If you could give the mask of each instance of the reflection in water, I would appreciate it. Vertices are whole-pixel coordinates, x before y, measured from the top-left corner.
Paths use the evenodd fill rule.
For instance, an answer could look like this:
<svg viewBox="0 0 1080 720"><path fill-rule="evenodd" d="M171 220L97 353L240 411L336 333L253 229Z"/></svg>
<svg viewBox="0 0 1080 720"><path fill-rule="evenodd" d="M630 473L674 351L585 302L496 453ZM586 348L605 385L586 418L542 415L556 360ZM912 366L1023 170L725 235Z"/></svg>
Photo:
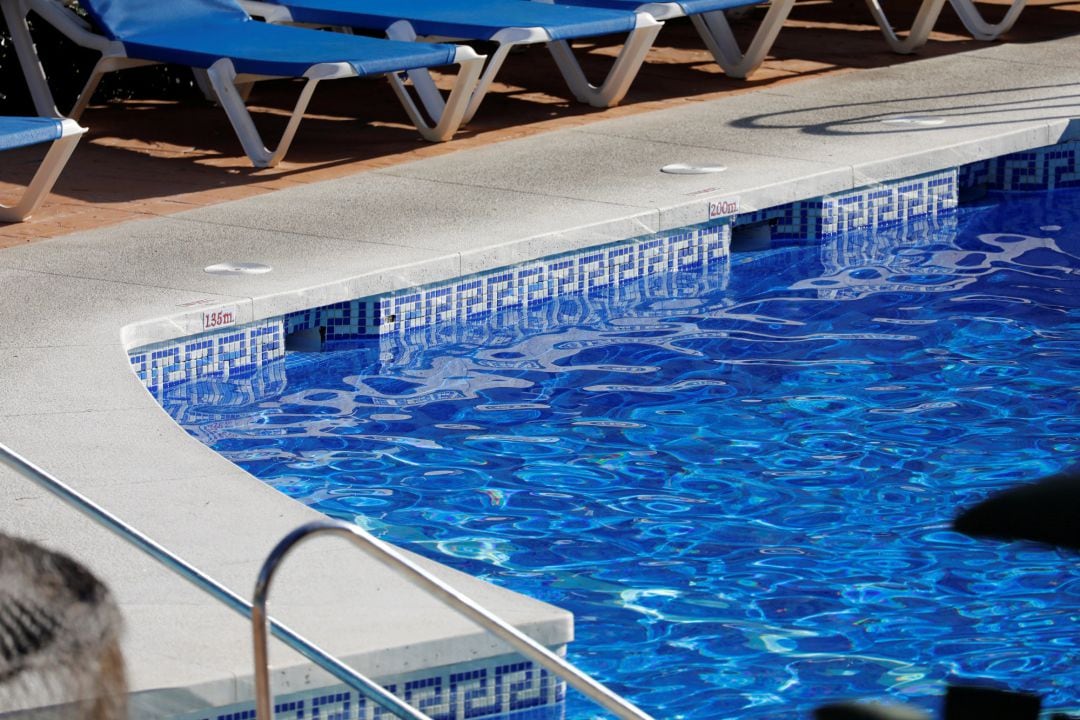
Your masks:
<svg viewBox="0 0 1080 720"><path fill-rule="evenodd" d="M828 699L887 696L931 706L947 677L987 677L1047 695L1047 707L1078 706L1074 632L1080 584L1075 558L1042 546L976 541L948 530L953 514L994 490L1059 470L1080 455L1077 379L1080 336L1079 194L1025 197L965 215L960 232L836 239L812 248L789 248L737 255L729 266L618 291L616 298L574 298L482 326L446 327L339 352L293 356L248 381L195 383L170 395L166 407L196 436L277 488L334 516L357 521L383 536L478 575L575 611L578 637L571 657L658 716L702 719L793 717ZM590 717L590 711L570 703L570 718Z"/></svg>

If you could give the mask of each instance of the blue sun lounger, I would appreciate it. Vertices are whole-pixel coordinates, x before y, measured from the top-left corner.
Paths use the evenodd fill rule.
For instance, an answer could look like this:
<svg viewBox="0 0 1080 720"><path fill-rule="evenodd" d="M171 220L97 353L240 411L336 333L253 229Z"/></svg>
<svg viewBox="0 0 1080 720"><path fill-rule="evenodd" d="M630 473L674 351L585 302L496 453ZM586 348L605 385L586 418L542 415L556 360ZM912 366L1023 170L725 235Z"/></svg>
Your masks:
<svg viewBox="0 0 1080 720"><path fill-rule="evenodd" d="M316 85L320 80L386 74L417 129L426 139L436 141L449 138L458 128L485 59L467 47L439 44L421 45L255 22L234 0L80 0L100 34L58 0L0 0L18 55L39 115L59 116L26 24L27 13L35 12L75 42L103 53L70 115L77 118L84 109L104 72L162 62L172 62L206 70L210 83L254 166L264 167L276 165L286 153ZM254 81L281 77L307 80L275 151L266 148L243 101L244 90ZM405 70L458 64L458 76L441 113L430 123L423 117L399 74Z"/></svg>
<svg viewBox="0 0 1080 720"><path fill-rule="evenodd" d="M758 68L769 52L779 31L791 10L795 0L772 0L765 16L745 52L741 50L723 11L762 4L760 0L685 0L650 2L646 0L535 0L539 2L555 2L559 4L647 12L659 21L682 17L689 17L717 63L731 77L744 78Z"/></svg>
<svg viewBox="0 0 1080 720"><path fill-rule="evenodd" d="M625 96L662 24L646 13L551 5L518 0L305 0L281 0L241 1L247 12L271 22L299 23L381 31L394 40L413 41L419 36L443 39L491 41L497 43L470 101L464 122L471 119L507 56L514 47L525 44L546 43L571 91L578 100L600 108L615 105ZM627 32L628 39L604 81L598 87L589 83L568 44L569 40ZM429 74L423 70L413 70L408 74L429 112L437 112L442 100Z"/></svg>
<svg viewBox="0 0 1080 720"><path fill-rule="evenodd" d="M0 116L0 152L43 143L51 143L49 150L20 198L12 205L0 205L0 222L18 222L29 218L48 194L65 166L80 138L87 131L73 120L31 117L14 117Z"/></svg>

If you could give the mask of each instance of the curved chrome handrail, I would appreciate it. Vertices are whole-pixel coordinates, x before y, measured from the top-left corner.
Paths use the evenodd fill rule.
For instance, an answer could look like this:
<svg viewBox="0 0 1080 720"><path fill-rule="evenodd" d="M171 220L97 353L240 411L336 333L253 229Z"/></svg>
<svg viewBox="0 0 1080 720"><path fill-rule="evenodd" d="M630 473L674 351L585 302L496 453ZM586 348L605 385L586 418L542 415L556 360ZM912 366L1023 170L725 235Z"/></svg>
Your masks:
<svg viewBox="0 0 1080 720"><path fill-rule="evenodd" d="M498 637L519 653L545 668L623 720L653 720L650 716L565 660L408 559L396 549L356 526L338 521L315 521L297 528L280 541L267 558L257 580L252 606L253 637L255 646L256 712L257 720L272 720L267 651L266 603L271 581L280 563L297 544L316 535L335 535L350 541L369 556Z"/></svg>
<svg viewBox="0 0 1080 720"><path fill-rule="evenodd" d="M244 599L75 490L0 443L0 463L51 493L160 563L246 618L254 616L252 605ZM370 680L287 627L264 615L263 628L268 623L275 637L338 679L398 716L412 720L432 720Z"/></svg>

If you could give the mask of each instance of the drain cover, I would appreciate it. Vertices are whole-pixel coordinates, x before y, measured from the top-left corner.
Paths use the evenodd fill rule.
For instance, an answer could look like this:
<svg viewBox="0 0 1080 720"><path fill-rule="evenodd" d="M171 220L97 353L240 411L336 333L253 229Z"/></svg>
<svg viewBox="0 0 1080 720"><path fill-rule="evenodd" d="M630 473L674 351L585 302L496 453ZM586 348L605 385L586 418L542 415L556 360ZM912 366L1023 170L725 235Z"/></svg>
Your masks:
<svg viewBox="0 0 1080 720"><path fill-rule="evenodd" d="M681 163L674 163L662 167L660 171L667 174L688 175L709 174L722 172L728 169L724 166L716 165L701 165Z"/></svg>
<svg viewBox="0 0 1080 720"><path fill-rule="evenodd" d="M273 269L270 266L258 263L240 262L225 262L209 266L203 269L206 273L218 275L255 275L267 273Z"/></svg>

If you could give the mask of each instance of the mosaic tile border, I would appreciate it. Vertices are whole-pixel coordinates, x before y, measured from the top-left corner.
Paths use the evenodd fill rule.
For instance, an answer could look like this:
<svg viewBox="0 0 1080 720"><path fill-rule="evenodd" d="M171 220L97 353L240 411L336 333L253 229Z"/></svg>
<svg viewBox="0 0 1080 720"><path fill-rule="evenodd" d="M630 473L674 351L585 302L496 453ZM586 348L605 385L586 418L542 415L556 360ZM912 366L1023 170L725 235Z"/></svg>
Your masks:
<svg viewBox="0 0 1080 720"><path fill-rule="evenodd" d="M151 345L129 351L129 360L136 375L151 392L159 396L168 389L192 380L211 377L226 379L252 373L271 362L285 356L284 325L281 318L273 318L253 323L189 337L182 340Z"/></svg>
<svg viewBox="0 0 1080 720"><path fill-rule="evenodd" d="M888 182L739 215L734 222L736 226L769 222L773 240L814 241L838 234L861 230L877 231L910 224L917 221L944 216L958 207L959 184L957 168L922 175L899 181Z"/></svg>
<svg viewBox="0 0 1080 720"><path fill-rule="evenodd" d="M1012 192L1021 191L1044 191L1075 187L1080 187L1080 141L1071 141L1063 143L1011 154L966 165L959 169L959 181L960 189L967 192L985 190Z"/></svg>
<svg viewBox="0 0 1080 720"><path fill-rule="evenodd" d="M387 690L436 720L561 720L564 715L566 684L532 662L512 657L504 657L485 663L471 663L439 669L422 671L379 681ZM394 716L344 684L282 695L275 698L274 720L391 720ZM173 720L255 720L254 702L250 701L173 716Z"/></svg>
<svg viewBox="0 0 1080 720"><path fill-rule="evenodd" d="M286 316L130 351L132 365L143 384L159 396L173 387L192 380L237 377L284 356L287 336L318 329L320 345L430 331L438 324L481 325L486 332L495 332L538 317L533 311L556 298L591 298L616 290L614 303L640 296L649 286L636 287L645 279L706 269L728 258L732 228L767 221L773 241L813 241L843 233L901 227L945 216L957 207L960 170L951 169L744 214L707 224L525 263L443 283L291 313ZM975 177L977 170L967 166L965 178ZM587 312L587 303L581 303L576 312Z"/></svg>
<svg viewBox="0 0 1080 720"><path fill-rule="evenodd" d="M514 311L536 308L556 298L605 296L610 289L631 286L646 278L707 268L727 259L730 241L730 225L727 221L664 235L538 260L460 280L392 294L382 300L380 326L381 334L407 334L435 324L479 322Z"/></svg>

